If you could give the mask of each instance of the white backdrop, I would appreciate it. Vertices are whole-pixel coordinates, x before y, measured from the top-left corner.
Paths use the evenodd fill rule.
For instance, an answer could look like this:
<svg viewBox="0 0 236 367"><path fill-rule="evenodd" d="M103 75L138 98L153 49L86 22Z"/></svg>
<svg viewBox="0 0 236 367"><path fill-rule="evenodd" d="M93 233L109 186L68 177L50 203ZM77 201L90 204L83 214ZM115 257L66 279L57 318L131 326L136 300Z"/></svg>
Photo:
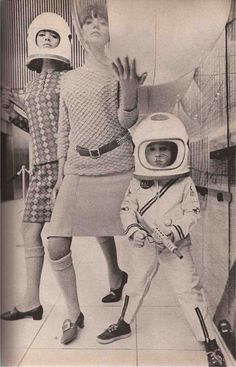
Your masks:
<svg viewBox="0 0 236 367"><path fill-rule="evenodd" d="M205 57L210 51L219 37L223 30L229 15L231 0L225 0L142 0L107 0L111 46L111 52L112 58L119 56L125 56L136 57L138 69L140 73L146 71L149 73L145 85L155 85L170 82L190 72L199 65L201 59Z"/></svg>

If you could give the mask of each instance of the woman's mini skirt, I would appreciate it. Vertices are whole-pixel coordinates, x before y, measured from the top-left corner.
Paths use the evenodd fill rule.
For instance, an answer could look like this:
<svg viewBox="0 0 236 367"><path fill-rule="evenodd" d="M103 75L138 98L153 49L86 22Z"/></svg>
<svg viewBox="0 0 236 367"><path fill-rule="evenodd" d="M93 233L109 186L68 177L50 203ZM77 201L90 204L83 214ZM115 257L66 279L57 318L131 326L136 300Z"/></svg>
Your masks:
<svg viewBox="0 0 236 367"><path fill-rule="evenodd" d="M52 210L50 199L52 191L56 183L58 175L58 162L54 161L56 162L52 162L34 166L31 174L30 179L29 187L27 193L23 218L23 222L36 223L42 223L49 222L51 218Z"/></svg>
<svg viewBox="0 0 236 367"><path fill-rule="evenodd" d="M82 236L111 236L124 234L120 219L121 204L125 194L133 175L133 171L123 173L103 176L90 176L68 175L65 176L59 191L53 211L51 222L48 228L48 237L55 236L63 237Z"/></svg>

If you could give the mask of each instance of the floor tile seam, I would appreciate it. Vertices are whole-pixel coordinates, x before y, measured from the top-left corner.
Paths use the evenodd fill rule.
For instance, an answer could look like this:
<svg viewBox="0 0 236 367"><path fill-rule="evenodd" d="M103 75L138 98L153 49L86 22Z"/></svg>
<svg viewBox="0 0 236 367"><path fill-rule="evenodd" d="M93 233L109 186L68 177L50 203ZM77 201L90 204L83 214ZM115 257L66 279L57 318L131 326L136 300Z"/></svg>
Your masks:
<svg viewBox="0 0 236 367"><path fill-rule="evenodd" d="M56 302L57 303L60 296L61 295L59 295L56 300L56 301L53 306L52 304L51 310L48 313L44 320L40 326L38 330L34 336L31 342L27 348L19 362L18 361L17 367L21 366L21 364L26 356L28 352L31 348L31 347L39 333L45 324L51 314L53 310L56 306Z"/></svg>
<svg viewBox="0 0 236 367"><path fill-rule="evenodd" d="M83 302L80 302L82 306L83 305L85 307L100 307L108 309L111 308L120 308L121 306L122 305L107 306L102 305L104 304L99 305L101 304L95 305L97 304L83 304Z"/></svg>
<svg viewBox="0 0 236 367"><path fill-rule="evenodd" d="M172 348L161 348L149 347L151 348L144 347L140 347L139 345L140 337L138 334L138 316L140 316L141 315L137 315L136 320L137 318L136 327L136 336L137 342L136 340L137 345L137 349L138 353L140 351L148 350L157 351L178 351L195 352L203 352L204 354L204 350L203 349L199 349L191 347L192 348L186 349L186 347L183 347L176 349L176 347ZM177 308L179 308L178 306Z"/></svg>
<svg viewBox="0 0 236 367"><path fill-rule="evenodd" d="M120 308L122 305L123 304L117 305L108 306L101 304L102 305L98 304L86 304L82 302L80 302L83 307L102 307L107 309L112 308ZM161 305L162 306L158 305L155 305L151 306L147 305L143 305L142 308L173 308L179 309L181 307L175 305L171 306Z"/></svg>
<svg viewBox="0 0 236 367"><path fill-rule="evenodd" d="M167 348L163 348L159 349L153 348L139 348L138 351L151 351L149 350L156 351L168 351L181 352L179 351L184 352L200 352L205 354L205 352L202 348L202 350L198 349L186 349L186 347L183 349L179 349L173 348L175 349Z"/></svg>
<svg viewBox="0 0 236 367"><path fill-rule="evenodd" d="M8 351L13 350L18 351L27 349L27 347L8 347L4 348L6 347L1 347L1 351Z"/></svg>
<svg viewBox="0 0 236 367"><path fill-rule="evenodd" d="M205 353L205 351L204 350L194 349L179 349L173 348L175 349L167 348L160 348L162 349L154 348L135 348L137 347L131 348L130 347L124 348L113 348L109 347L108 349L104 347L105 348L91 347L71 347L67 348L59 347L34 347L30 346L29 348L2 348L2 351L14 350L18 351L19 350L25 349L36 350L103 350L107 351L112 350L127 350L134 351L136 350L137 352L142 351L151 351L149 350L156 351L175 351L194 352L200 352Z"/></svg>
<svg viewBox="0 0 236 367"><path fill-rule="evenodd" d="M85 351L123 351L130 351L135 352L135 348L114 348L106 348L86 347L87 348L83 347L74 348L70 347L69 348L61 347L54 347L49 348L41 347L32 347L29 349L33 351L40 350L47 350L60 351L58 350L67 351L65 350L72 351L80 351L78 350Z"/></svg>
<svg viewBox="0 0 236 367"><path fill-rule="evenodd" d="M155 306L155 305L152 306L148 305L150 306L144 305L141 307L145 308L143 307L149 308L147 307L152 308L156 307L163 308L181 308L177 305L178 306L175 305L171 306L173 305L169 306L163 305L159 305Z"/></svg>

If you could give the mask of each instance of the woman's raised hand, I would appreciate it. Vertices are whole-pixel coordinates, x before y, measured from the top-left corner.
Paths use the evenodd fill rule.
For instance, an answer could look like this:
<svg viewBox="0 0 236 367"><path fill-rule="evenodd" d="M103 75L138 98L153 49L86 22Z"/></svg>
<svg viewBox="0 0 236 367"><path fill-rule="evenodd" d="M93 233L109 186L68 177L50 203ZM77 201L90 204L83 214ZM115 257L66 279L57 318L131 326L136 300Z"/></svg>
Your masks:
<svg viewBox="0 0 236 367"><path fill-rule="evenodd" d="M125 57L123 63L121 62L120 58L116 58L116 64L114 61L112 64L113 69L116 76L120 84L121 90L121 100L124 110L131 110L136 107L137 103L137 90L139 86L143 84L148 74L145 72L140 76L137 75L136 68L136 60L129 61L129 57Z"/></svg>

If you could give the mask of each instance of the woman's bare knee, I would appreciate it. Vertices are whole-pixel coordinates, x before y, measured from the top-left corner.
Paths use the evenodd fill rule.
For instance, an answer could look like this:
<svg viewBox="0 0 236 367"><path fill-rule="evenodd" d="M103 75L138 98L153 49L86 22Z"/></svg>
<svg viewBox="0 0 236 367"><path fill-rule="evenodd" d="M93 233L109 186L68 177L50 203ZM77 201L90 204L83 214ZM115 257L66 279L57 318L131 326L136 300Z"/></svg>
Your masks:
<svg viewBox="0 0 236 367"><path fill-rule="evenodd" d="M23 222L21 227L21 231L25 246L25 247L29 247L42 246L42 243L41 234L44 224L42 223L29 223Z"/></svg>
<svg viewBox="0 0 236 367"><path fill-rule="evenodd" d="M64 257L69 254L71 245L71 238L67 237L50 237L48 241L48 252L51 260L58 260Z"/></svg>

